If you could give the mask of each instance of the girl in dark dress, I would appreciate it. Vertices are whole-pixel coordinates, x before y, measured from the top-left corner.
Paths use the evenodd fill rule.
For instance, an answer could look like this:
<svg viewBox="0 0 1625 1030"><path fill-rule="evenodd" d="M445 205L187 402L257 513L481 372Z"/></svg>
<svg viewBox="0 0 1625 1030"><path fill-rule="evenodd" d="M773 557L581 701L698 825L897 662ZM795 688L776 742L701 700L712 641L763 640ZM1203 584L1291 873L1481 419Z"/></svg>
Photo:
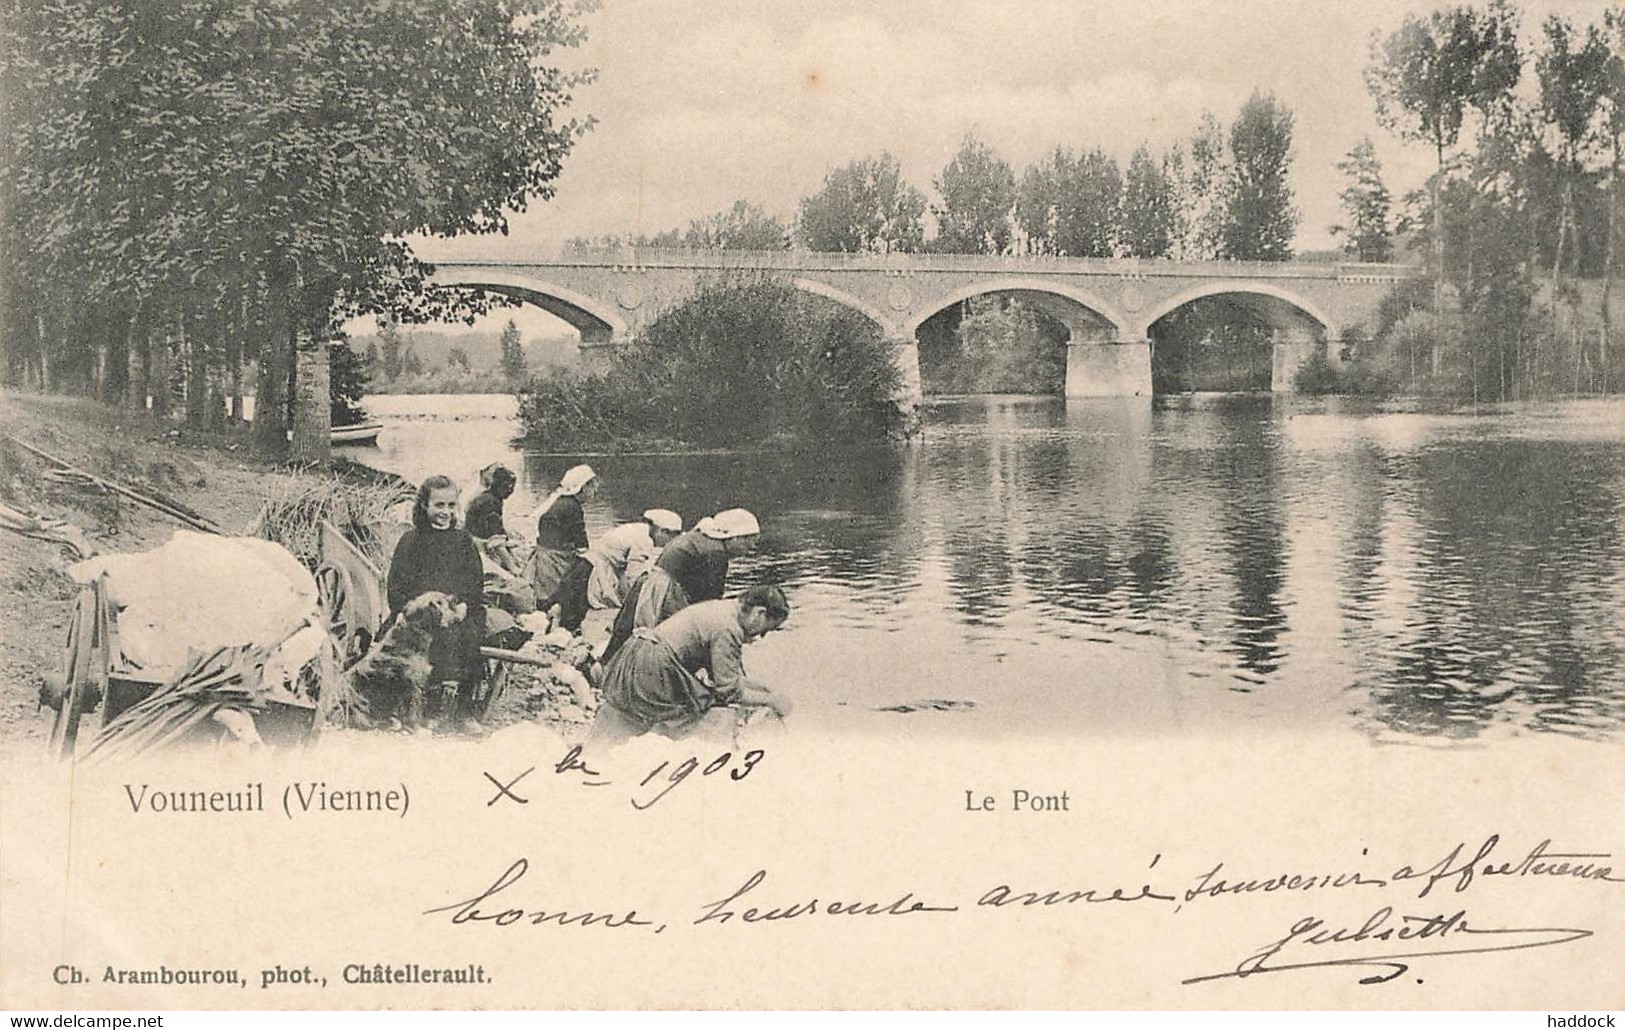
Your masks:
<svg viewBox="0 0 1625 1030"><path fill-rule="evenodd" d="M455 603L466 605L466 615L460 623L437 638L430 651L432 683L456 683L456 703L452 716L466 721L468 730L479 730L469 717L476 688L484 676L484 665L479 650L484 635L483 568L478 549L470 534L456 525L458 490L450 478L438 475L427 478L420 487L413 509L413 526L402 537L395 550L388 573L387 595L393 621L413 598L431 590L449 594Z"/></svg>

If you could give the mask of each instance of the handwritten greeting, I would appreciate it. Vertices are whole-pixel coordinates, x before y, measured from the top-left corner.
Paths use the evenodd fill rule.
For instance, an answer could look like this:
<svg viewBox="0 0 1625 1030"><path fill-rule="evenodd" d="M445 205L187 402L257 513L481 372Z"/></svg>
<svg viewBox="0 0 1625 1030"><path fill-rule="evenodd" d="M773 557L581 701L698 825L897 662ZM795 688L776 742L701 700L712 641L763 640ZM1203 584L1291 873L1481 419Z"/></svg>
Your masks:
<svg viewBox="0 0 1625 1030"><path fill-rule="evenodd" d="M1235 873L1222 860L1183 877L1158 853L1137 886L1035 887L1000 882L961 898L914 888L877 898L855 897L834 889L784 894L767 869L755 869L729 889L697 902L692 911L663 916L625 903L585 906L547 897L546 881L524 856L511 860L495 878L421 911L421 917L460 928L572 927L659 933L680 927L706 932L834 917L853 923L875 918L937 920L1046 909L1113 905L1155 908L1177 915L1185 909L1254 894L1300 895L1315 899L1277 933L1239 948L1234 964L1181 978L1186 986L1296 971L1342 969L1360 972L1359 984L1392 983L1419 960L1559 947L1593 936L1594 930L1576 926L1506 926L1471 911L1463 898L1484 882L1581 881L1605 890L1625 882L1625 875L1616 875L1609 851L1559 848L1548 838L1526 848L1512 848L1493 833L1475 847L1459 842L1432 863L1404 863L1380 874L1364 869L1318 872ZM660 793L644 799L646 808L702 765L672 769ZM1357 916L1345 919L1330 912L1358 898ZM640 786L651 786L660 769Z"/></svg>

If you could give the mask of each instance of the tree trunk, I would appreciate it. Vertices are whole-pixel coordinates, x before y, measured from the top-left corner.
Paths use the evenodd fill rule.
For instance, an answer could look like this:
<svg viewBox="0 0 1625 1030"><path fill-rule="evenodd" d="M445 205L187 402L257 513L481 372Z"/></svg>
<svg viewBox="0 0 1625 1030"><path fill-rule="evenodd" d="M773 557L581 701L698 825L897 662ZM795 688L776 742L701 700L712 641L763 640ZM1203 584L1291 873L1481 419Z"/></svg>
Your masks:
<svg viewBox="0 0 1625 1030"><path fill-rule="evenodd" d="M110 360L109 336L112 330L107 318L97 318L95 328L95 336L90 374L90 396L100 402L107 401L108 375Z"/></svg>
<svg viewBox="0 0 1625 1030"><path fill-rule="evenodd" d="M285 283L273 280L267 285L265 330L260 349L253 436L257 449L269 454L284 454L287 450L287 391L293 359L288 291Z"/></svg>
<svg viewBox="0 0 1625 1030"><path fill-rule="evenodd" d="M1555 250L1551 283L1551 307L1552 338L1555 345L1559 337L1558 309L1561 280L1561 268L1567 238L1572 191L1571 182L1566 178L1563 189L1558 221L1558 236Z"/></svg>
<svg viewBox="0 0 1625 1030"><path fill-rule="evenodd" d="M243 357L248 339L249 307L248 293L239 280L239 292L232 306L232 316L229 320L230 326L227 357L227 369L229 377L230 404L228 421L238 425L244 422L243 397Z"/></svg>
<svg viewBox="0 0 1625 1030"><path fill-rule="evenodd" d="M1442 331L1444 323L1443 296L1445 261L1444 214L1442 204L1442 190L1445 165L1443 137L1436 136L1437 171L1432 184L1433 227L1434 233L1433 248L1435 265L1434 296L1435 329L1430 338L1430 369L1433 376L1438 376L1440 364L1438 333Z"/></svg>
<svg viewBox="0 0 1625 1030"><path fill-rule="evenodd" d="M126 377L124 395L125 406L133 411L146 412L147 386L144 368L147 347L141 311L139 305L127 328L126 351Z"/></svg>
<svg viewBox="0 0 1625 1030"><path fill-rule="evenodd" d="M171 385L173 350L172 344L173 323L166 318L163 324L153 350L150 372L150 383L152 398L152 414L159 419L168 419L171 409Z"/></svg>
<svg viewBox="0 0 1625 1030"><path fill-rule="evenodd" d="M191 307L183 308L179 318L180 337L187 356L186 399L186 421L191 426L201 428L208 423L209 371L205 345L206 337L204 320L192 313Z"/></svg>
<svg viewBox="0 0 1625 1030"><path fill-rule="evenodd" d="M302 331L295 350L296 380L291 456L299 461L325 464L331 460L330 417L329 357L325 343Z"/></svg>
<svg viewBox="0 0 1625 1030"><path fill-rule="evenodd" d="M1622 138L1616 134L1613 138L1613 153L1612 172L1606 197L1604 265L1600 304L1601 334L1599 345L1599 363L1602 374L1602 393L1607 394L1609 387L1609 371L1612 349L1610 299L1614 267L1616 224L1616 205L1619 199L1618 184L1625 156L1622 152Z"/></svg>

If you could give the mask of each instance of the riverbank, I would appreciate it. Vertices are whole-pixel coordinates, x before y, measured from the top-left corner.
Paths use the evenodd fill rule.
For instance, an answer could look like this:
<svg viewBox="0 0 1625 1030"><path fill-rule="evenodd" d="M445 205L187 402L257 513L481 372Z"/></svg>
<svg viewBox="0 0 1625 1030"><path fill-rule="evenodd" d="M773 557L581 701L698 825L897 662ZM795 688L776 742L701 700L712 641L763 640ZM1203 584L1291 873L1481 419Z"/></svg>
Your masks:
<svg viewBox="0 0 1625 1030"><path fill-rule="evenodd" d="M49 484L40 477L46 464L10 441L25 443L95 475L107 477L187 506L231 533L243 531L255 518L271 481L314 477L284 469L251 454L245 438L228 433L194 435L145 415L80 399L0 390L0 502L40 516L61 519L78 526L101 552L146 550L164 543L182 524L171 517L122 497ZM66 571L73 560L60 545L0 531L0 626L0 746L10 749L42 743L50 728L49 711L38 707L40 676L59 666L76 589Z"/></svg>
<svg viewBox="0 0 1625 1030"><path fill-rule="evenodd" d="M246 437L228 432L195 434L148 416L80 399L5 390L0 391L0 503L46 519L59 519L78 527L99 552L136 552L158 547L185 526L178 520L126 498L47 482L42 476L48 464L15 443L23 443L92 474L111 479L191 509L229 534L246 532L267 497L321 484L327 476L265 460L250 451ZM21 752L44 746L53 713L37 703L43 674L59 669L77 589L66 571L76 558L60 544L0 530L0 751ZM556 713L518 676L495 724L502 725L528 719L557 725Z"/></svg>

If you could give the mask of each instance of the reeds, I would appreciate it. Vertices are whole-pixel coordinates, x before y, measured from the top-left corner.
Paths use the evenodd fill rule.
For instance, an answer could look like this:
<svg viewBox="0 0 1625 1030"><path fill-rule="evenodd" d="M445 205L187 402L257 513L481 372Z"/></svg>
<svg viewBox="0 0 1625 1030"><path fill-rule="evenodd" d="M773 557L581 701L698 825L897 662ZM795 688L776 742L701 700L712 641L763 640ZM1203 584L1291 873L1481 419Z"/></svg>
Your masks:
<svg viewBox="0 0 1625 1030"><path fill-rule="evenodd" d="M223 708L255 713L265 708L266 694L259 671L265 660L265 652L253 644L219 647L193 655L191 661L168 683L122 713L100 731L82 757L88 762L117 761L175 745L189 737Z"/></svg>
<svg viewBox="0 0 1625 1030"><path fill-rule="evenodd" d="M246 532L282 545L311 570L321 562L318 524L326 519L380 568L387 568L391 556L386 549L395 541L380 538L379 527L391 522L390 509L413 496L405 486L350 482L339 478L317 479L307 475L286 475L268 479L261 511Z"/></svg>

